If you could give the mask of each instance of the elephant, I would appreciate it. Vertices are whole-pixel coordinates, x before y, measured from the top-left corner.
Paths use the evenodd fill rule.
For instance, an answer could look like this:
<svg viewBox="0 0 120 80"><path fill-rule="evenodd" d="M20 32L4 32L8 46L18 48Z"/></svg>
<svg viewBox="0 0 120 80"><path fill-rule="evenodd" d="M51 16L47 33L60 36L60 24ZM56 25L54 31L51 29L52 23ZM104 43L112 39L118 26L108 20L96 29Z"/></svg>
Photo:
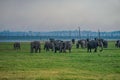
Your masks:
<svg viewBox="0 0 120 80"><path fill-rule="evenodd" d="M108 47L108 41L107 40L103 40L103 47L106 48Z"/></svg>
<svg viewBox="0 0 120 80"><path fill-rule="evenodd" d="M53 42L47 41L46 41L44 45L44 50L46 50L46 52L49 51L50 48L53 52L54 47Z"/></svg>
<svg viewBox="0 0 120 80"><path fill-rule="evenodd" d="M70 41L65 41L65 46L63 50L64 50L65 53L67 49L68 51L69 49L69 53L71 53L72 45Z"/></svg>
<svg viewBox="0 0 120 80"><path fill-rule="evenodd" d="M31 53L35 52L36 54L39 50L39 54L41 51L41 45L39 41L35 41L31 42Z"/></svg>
<svg viewBox="0 0 120 80"><path fill-rule="evenodd" d="M91 49L94 49L94 52L97 52L97 48L98 46L101 47L100 53L102 50L103 52L103 42L101 40L97 40L97 39L89 41L87 38L87 52L91 52Z"/></svg>
<svg viewBox="0 0 120 80"><path fill-rule="evenodd" d="M117 40L115 44L116 47L119 48L120 48L120 40Z"/></svg>
<svg viewBox="0 0 120 80"><path fill-rule="evenodd" d="M53 42L54 47L54 51L56 54L57 51L61 52L60 48L61 50L63 46L62 45L62 41L57 40Z"/></svg>
<svg viewBox="0 0 120 80"><path fill-rule="evenodd" d="M20 42L15 42L13 45L14 49L16 50L21 49L21 47Z"/></svg>
<svg viewBox="0 0 120 80"><path fill-rule="evenodd" d="M64 52L66 52L66 50L69 50L69 54L71 51L72 45L70 41L55 41L54 44L54 52L57 53L55 52L59 51L59 53Z"/></svg>
<svg viewBox="0 0 120 80"><path fill-rule="evenodd" d="M78 40L77 45L76 43L76 48L80 48L79 47L80 44L81 48L86 48L87 46L87 41L83 39L82 40Z"/></svg>

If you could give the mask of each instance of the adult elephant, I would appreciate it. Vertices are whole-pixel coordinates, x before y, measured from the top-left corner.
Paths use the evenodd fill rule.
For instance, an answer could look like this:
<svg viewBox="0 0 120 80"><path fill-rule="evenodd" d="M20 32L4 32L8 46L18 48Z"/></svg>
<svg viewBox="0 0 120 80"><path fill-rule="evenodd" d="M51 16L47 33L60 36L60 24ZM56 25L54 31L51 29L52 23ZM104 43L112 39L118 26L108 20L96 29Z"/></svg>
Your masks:
<svg viewBox="0 0 120 80"><path fill-rule="evenodd" d="M15 42L13 45L14 49L16 50L21 49L21 47L20 42Z"/></svg>
<svg viewBox="0 0 120 80"><path fill-rule="evenodd" d="M103 47L106 48L108 47L108 41L107 40L103 40Z"/></svg>
<svg viewBox="0 0 120 80"><path fill-rule="evenodd" d="M100 40L95 40L97 39L93 40L90 40L92 41L87 40L87 52L91 52L92 49L94 49L94 52L97 52L98 45L101 49L100 52L103 51L103 42Z"/></svg>
<svg viewBox="0 0 120 80"><path fill-rule="evenodd" d="M120 40L117 40L115 44L116 47L119 48L120 48Z"/></svg>
<svg viewBox="0 0 120 80"><path fill-rule="evenodd" d="M66 50L70 50L68 51L71 52L72 45L70 41L55 41L54 44L54 52L56 53L58 50L61 54L61 52L66 52Z"/></svg>
<svg viewBox="0 0 120 80"><path fill-rule="evenodd" d="M53 42L54 51L56 54L57 51L62 52L63 43L62 45L62 42L64 41L56 40Z"/></svg>
<svg viewBox="0 0 120 80"><path fill-rule="evenodd" d="M53 52L54 47L53 42L47 41L46 41L44 45L44 50L46 50L46 52L50 50L50 48Z"/></svg>
<svg viewBox="0 0 120 80"><path fill-rule="evenodd" d="M80 48L79 47L80 44L81 48L86 48L87 46L87 41L83 39L82 40L78 40L77 45L76 43L76 48Z"/></svg>
<svg viewBox="0 0 120 80"><path fill-rule="evenodd" d="M72 45L70 41L65 41L63 47L64 45L63 50L63 52L67 52L65 51L68 50L70 54L72 47Z"/></svg>
<svg viewBox="0 0 120 80"><path fill-rule="evenodd" d="M39 54L41 51L41 45L39 41L35 41L31 42L31 53L35 52L36 54L39 50Z"/></svg>

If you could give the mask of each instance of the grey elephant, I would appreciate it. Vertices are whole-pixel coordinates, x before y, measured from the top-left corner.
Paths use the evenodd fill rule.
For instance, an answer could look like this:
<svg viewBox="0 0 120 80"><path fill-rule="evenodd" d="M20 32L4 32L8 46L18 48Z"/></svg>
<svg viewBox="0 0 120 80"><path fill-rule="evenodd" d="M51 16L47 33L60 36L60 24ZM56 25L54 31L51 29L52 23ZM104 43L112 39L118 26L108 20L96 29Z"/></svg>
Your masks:
<svg viewBox="0 0 120 80"><path fill-rule="evenodd" d="M56 53L58 50L61 54L61 52L66 52L66 50L70 50L68 51L71 52L72 45L70 41L55 41L54 46L54 52Z"/></svg>
<svg viewBox="0 0 120 80"><path fill-rule="evenodd" d="M94 52L97 52L97 47L99 46L101 48L100 52L103 51L103 42L101 40L97 40L97 39L89 41L89 39L87 39L87 52L91 52L92 49L94 49Z"/></svg>
<svg viewBox="0 0 120 80"><path fill-rule="evenodd" d="M50 48L53 52L54 47L53 42L47 41L46 41L44 45L44 50L46 50L46 52L50 50Z"/></svg>
<svg viewBox="0 0 120 80"><path fill-rule="evenodd" d="M21 49L21 47L20 42L15 42L13 45L14 49L16 50Z"/></svg>
<svg viewBox="0 0 120 80"><path fill-rule="evenodd" d="M41 45L39 41L35 41L31 42L30 46L31 44L31 53L35 52L36 54L39 50L39 54L41 51Z"/></svg>
<svg viewBox="0 0 120 80"><path fill-rule="evenodd" d="M72 45L70 41L65 41L64 44L65 44L63 50L65 53L66 51L67 50L68 50L70 54L72 47Z"/></svg>
<svg viewBox="0 0 120 80"><path fill-rule="evenodd" d="M58 40L57 40L53 42L54 48L54 50L55 54L58 50L60 53L63 46L62 45L62 41Z"/></svg>
<svg viewBox="0 0 120 80"><path fill-rule="evenodd" d="M86 48L87 46L87 41L83 39L82 40L78 40L77 45L76 43L76 48L80 48L78 47L81 46L81 48Z"/></svg>
<svg viewBox="0 0 120 80"><path fill-rule="evenodd" d="M103 40L103 47L106 48L108 47L108 41L107 40Z"/></svg>

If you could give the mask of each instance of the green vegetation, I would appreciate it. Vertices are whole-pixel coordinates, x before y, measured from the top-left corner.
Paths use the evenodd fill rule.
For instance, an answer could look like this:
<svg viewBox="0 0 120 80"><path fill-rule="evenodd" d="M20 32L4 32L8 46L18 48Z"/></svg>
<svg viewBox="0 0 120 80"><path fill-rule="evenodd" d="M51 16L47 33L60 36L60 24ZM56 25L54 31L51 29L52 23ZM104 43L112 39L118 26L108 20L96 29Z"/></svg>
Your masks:
<svg viewBox="0 0 120 80"><path fill-rule="evenodd" d="M0 80L120 80L120 49L114 47L114 42L109 42L109 47L102 52L99 52L99 51L96 53L93 52L88 54L86 49L76 49L74 45L71 53L53 53L52 51L48 52L45 52L43 49L43 44L42 47L42 52L40 53L30 53L30 43L28 42L23 42L25 43L21 43L21 50L15 50L14 51L12 43L0 43Z"/></svg>

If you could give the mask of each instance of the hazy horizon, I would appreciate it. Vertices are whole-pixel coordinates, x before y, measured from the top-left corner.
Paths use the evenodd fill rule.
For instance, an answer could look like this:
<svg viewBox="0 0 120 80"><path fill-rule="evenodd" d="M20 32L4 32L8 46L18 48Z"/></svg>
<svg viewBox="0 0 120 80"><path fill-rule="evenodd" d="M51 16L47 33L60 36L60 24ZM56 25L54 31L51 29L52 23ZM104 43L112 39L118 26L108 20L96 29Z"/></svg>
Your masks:
<svg viewBox="0 0 120 80"><path fill-rule="evenodd" d="M102 31L108 31L106 32L115 31L120 31L120 4L119 6L120 0L0 0L0 31L6 30L15 31L53 31L72 30L78 30L78 27L81 27L82 32L83 30L98 31L99 28L101 32Z"/></svg>

